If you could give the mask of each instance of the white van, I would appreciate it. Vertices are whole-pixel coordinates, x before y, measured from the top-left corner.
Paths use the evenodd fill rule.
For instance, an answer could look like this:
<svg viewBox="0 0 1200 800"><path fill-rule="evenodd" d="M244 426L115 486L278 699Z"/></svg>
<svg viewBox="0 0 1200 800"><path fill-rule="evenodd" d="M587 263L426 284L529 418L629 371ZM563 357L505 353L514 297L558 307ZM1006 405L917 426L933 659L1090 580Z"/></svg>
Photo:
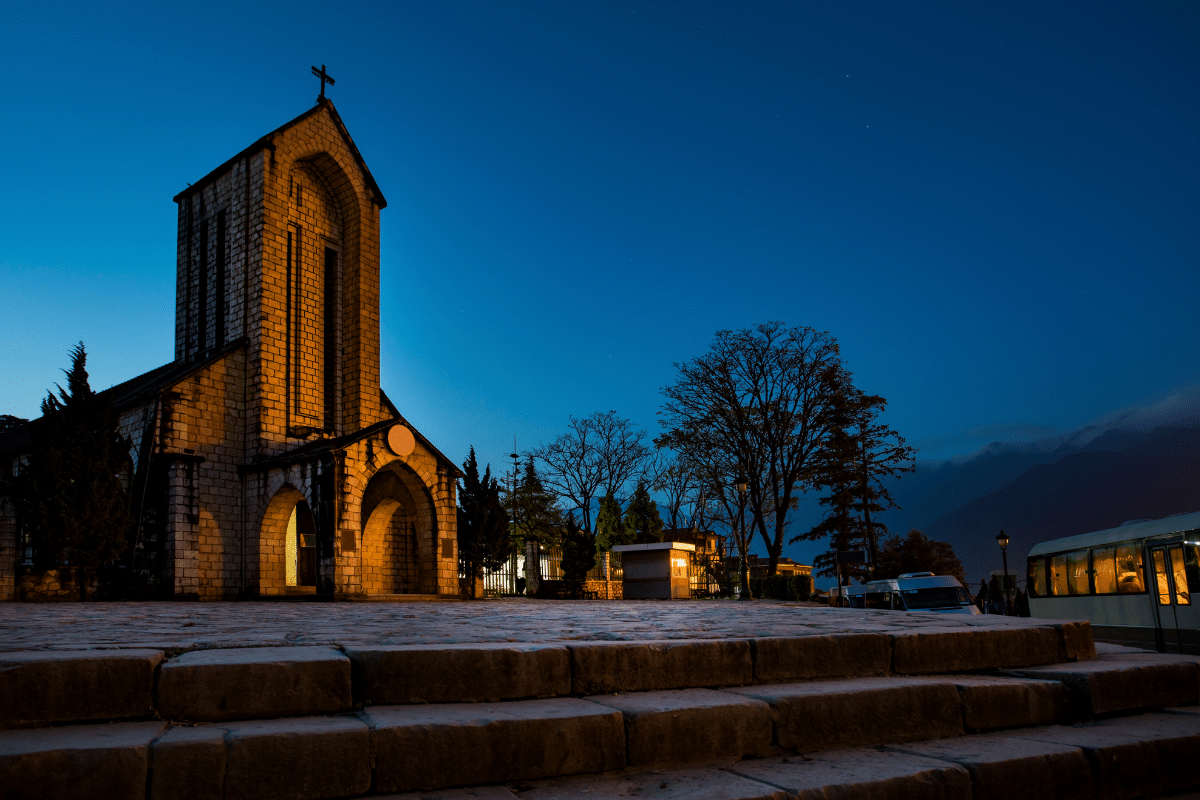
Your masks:
<svg viewBox="0 0 1200 800"><path fill-rule="evenodd" d="M951 576L936 576L929 572L901 574L897 579L874 580L862 585L843 587L847 604L853 608L975 614L981 613L966 590L957 579Z"/></svg>

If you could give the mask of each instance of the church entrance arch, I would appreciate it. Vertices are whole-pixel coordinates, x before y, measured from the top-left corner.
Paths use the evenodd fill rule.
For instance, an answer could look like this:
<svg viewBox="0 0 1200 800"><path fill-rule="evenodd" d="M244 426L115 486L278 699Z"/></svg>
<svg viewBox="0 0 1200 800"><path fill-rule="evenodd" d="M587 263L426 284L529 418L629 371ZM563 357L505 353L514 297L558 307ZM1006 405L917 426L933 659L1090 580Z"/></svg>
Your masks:
<svg viewBox="0 0 1200 800"><path fill-rule="evenodd" d="M293 508L289 519L285 542L285 585L290 586L317 586L317 563L316 522L306 500L301 499Z"/></svg>
<svg viewBox="0 0 1200 800"><path fill-rule="evenodd" d="M290 484L284 484L272 498L263 517L259 537L259 593L268 595L295 592L315 591L318 575L318 564L316 542L316 520L303 493Z"/></svg>
<svg viewBox="0 0 1200 800"><path fill-rule="evenodd" d="M403 463L395 462L381 469L368 483L363 495L362 506L363 531L362 540L362 588L366 594L411 594L436 592L432 565L435 535L432 510L418 477Z"/></svg>

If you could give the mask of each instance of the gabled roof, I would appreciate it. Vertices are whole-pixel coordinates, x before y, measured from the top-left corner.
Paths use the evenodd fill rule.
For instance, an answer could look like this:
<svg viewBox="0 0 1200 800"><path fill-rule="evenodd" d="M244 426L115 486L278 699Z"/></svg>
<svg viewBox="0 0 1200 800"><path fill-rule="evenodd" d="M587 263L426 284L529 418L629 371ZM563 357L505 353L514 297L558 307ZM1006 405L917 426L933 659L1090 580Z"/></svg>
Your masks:
<svg viewBox="0 0 1200 800"><path fill-rule="evenodd" d="M146 402L162 390L187 378L230 353L245 346L249 341L246 337L241 337L212 352L203 360L184 362L173 361L101 392L110 397L115 410L120 412Z"/></svg>
<svg viewBox="0 0 1200 800"><path fill-rule="evenodd" d="M254 472L299 463L321 453L343 448L386 429L398 422L406 426L420 443L445 467L452 478L462 477L463 473L454 463L440 451L405 418L401 415L381 388L380 399L383 404L392 415L391 419L383 420L361 429L338 437L307 442L280 454L246 464L238 469L242 472Z"/></svg>
<svg viewBox="0 0 1200 800"><path fill-rule="evenodd" d="M176 195L173 199L177 203L183 198L198 190L230 169L235 162L247 155L266 149L274 149L276 136L314 115L322 108L327 109L363 174L365 180L373 195L372 200L382 209L388 204L332 102L327 98L321 98L315 106L262 137L235 155L190 186Z"/></svg>
<svg viewBox="0 0 1200 800"><path fill-rule="evenodd" d="M109 397L115 411L119 413L146 402L159 392L185 379L233 351L245 346L248 341L243 336L212 352L205 360L186 362L173 361L97 393ZM31 426L36 423L36 419L0 434L0 455L23 452L31 446Z"/></svg>

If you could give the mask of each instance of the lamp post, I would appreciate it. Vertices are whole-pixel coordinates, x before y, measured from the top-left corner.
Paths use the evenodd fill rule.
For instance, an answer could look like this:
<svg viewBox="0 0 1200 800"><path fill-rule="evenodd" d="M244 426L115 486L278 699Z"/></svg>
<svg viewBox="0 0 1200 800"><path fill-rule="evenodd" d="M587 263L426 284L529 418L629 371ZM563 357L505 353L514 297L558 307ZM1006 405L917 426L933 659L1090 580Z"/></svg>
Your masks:
<svg viewBox="0 0 1200 800"><path fill-rule="evenodd" d="M1008 579L1007 556L1006 552L1009 541L1009 538L1002 529L996 538L1001 549L1003 567L1002 586L1004 591L1005 605L1005 615L1009 614L1010 604L1009 600Z"/></svg>
<svg viewBox="0 0 1200 800"><path fill-rule="evenodd" d="M748 543L745 536L745 521L744 517L745 501L745 494L747 490L747 479L740 474L736 481L739 500L739 546L741 566L741 600L747 600L752 599L750 594L748 570Z"/></svg>

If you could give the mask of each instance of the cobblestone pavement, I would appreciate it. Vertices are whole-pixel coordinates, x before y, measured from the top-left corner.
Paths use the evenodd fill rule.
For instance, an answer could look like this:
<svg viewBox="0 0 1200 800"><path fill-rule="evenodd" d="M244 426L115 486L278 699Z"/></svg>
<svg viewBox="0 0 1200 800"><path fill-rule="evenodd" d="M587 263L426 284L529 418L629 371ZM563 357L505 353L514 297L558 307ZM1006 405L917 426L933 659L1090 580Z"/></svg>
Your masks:
<svg viewBox="0 0 1200 800"><path fill-rule="evenodd" d="M1024 627L1049 621L995 616L852 610L776 601L734 602L729 600L681 602L639 601L550 601L505 599L471 602L320 603L316 602L132 602L126 603L0 604L0 651L145 647L190 649L275 645L316 645L441 644L487 642L557 642L587 640L709 639L815 635L844 632L886 632L973 627Z"/></svg>

